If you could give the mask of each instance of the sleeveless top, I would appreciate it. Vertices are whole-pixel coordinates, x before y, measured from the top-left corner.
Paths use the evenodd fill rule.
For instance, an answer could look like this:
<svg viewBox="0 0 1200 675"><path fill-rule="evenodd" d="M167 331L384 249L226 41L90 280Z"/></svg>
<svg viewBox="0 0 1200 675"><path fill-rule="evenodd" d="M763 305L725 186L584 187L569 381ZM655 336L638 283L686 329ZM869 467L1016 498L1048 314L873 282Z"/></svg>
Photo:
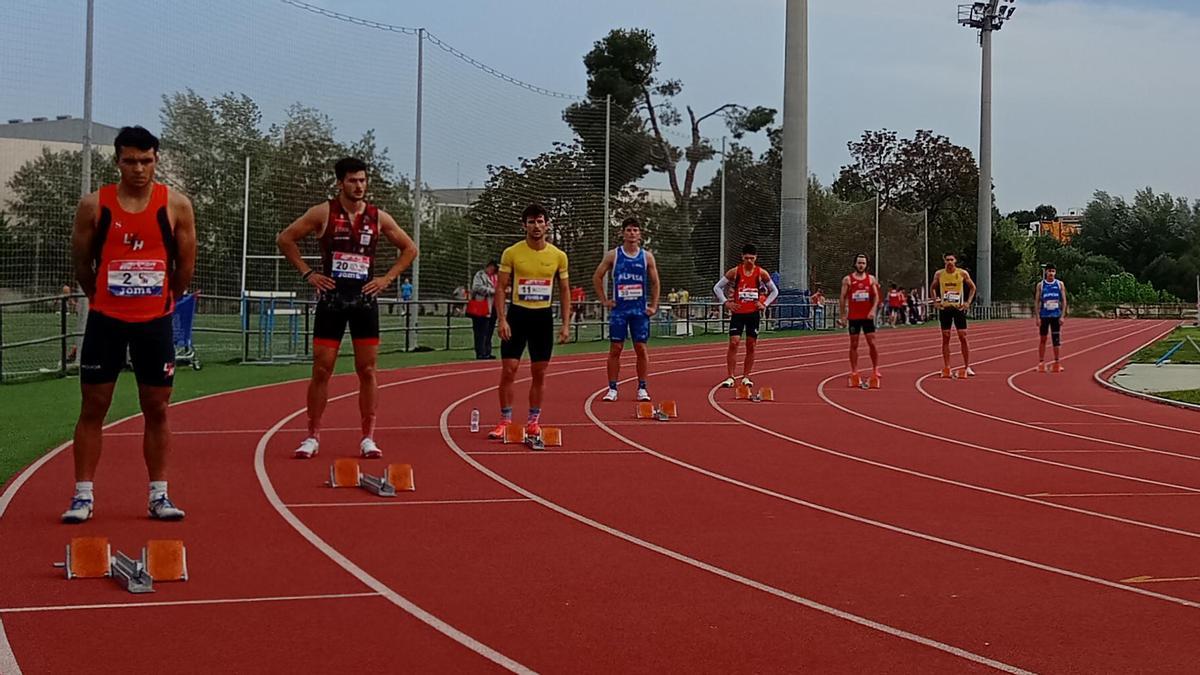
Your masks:
<svg viewBox="0 0 1200 675"><path fill-rule="evenodd" d="M170 284L170 275L174 268L177 254L172 225L168 215L169 188L161 183L153 183L148 204L141 212L131 213L124 210L119 203L116 184L105 185L98 191L100 214L93 246L93 257L97 271L96 291L90 308L109 317L128 322L145 322L171 314L174 308L174 296Z"/></svg>

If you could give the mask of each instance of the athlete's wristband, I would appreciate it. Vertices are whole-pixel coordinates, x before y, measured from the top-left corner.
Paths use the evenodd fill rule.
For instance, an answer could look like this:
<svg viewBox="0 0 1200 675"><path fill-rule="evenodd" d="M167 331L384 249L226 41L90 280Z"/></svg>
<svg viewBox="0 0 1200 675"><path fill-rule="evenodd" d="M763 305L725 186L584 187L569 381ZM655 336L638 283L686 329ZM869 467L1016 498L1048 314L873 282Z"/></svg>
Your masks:
<svg viewBox="0 0 1200 675"><path fill-rule="evenodd" d="M310 269L302 274L302 280L307 281L310 276L315 273L315 269L311 268Z"/></svg>

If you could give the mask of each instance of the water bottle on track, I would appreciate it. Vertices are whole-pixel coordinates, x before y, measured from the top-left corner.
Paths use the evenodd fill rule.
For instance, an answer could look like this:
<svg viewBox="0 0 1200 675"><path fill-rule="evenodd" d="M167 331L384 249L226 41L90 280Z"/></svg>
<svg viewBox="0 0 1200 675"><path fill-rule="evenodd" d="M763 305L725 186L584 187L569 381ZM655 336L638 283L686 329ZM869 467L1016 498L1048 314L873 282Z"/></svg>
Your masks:
<svg viewBox="0 0 1200 675"><path fill-rule="evenodd" d="M480 414L478 409L474 408L471 413L470 422L470 433L478 433L480 429Z"/></svg>

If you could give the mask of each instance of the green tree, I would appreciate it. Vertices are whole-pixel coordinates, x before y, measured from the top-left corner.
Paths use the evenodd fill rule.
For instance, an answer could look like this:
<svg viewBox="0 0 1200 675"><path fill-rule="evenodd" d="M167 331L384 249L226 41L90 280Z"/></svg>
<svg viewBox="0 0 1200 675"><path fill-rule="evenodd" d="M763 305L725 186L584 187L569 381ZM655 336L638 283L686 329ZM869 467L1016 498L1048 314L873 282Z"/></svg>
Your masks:
<svg viewBox="0 0 1200 675"><path fill-rule="evenodd" d="M834 193L843 200L854 202L866 200L878 195L881 205L894 207L906 212L928 211L930 264L935 267L940 265L942 254L948 252L962 253L974 248L979 177L978 168L970 150L928 130L918 130L911 139L901 138L895 131L885 130L864 132L860 140L848 142L852 162L842 167L839 176L832 186Z"/></svg>
<svg viewBox="0 0 1200 675"><path fill-rule="evenodd" d="M70 242L75 211L78 204L82 169L82 151L54 151L44 147L42 153L19 168L9 180L7 185L14 195L6 202L11 225L4 228L8 235L5 242L5 269L10 271L10 285L28 289L37 294L59 291L63 285L73 283ZM91 160L92 186L97 186L118 181L118 173L112 159L93 147Z"/></svg>
<svg viewBox="0 0 1200 675"><path fill-rule="evenodd" d="M684 88L678 79L664 79L659 76L658 48L651 32L644 29L615 29L596 43L583 60L588 74L587 91L590 102L569 107L564 116L583 140L585 150L602 143L602 123L606 96L611 96L615 108L619 111L613 127L620 130L622 139L633 146L623 156L631 159L619 179L644 170L635 162L645 162L655 171L666 174L678 208L687 218L698 166L715 155L716 151L702 133L701 128L707 120L716 117L723 119L731 135L735 138L764 129L774 121L775 110L759 106L752 108L737 103L726 103L699 114L691 105L684 105L681 113L676 100ZM673 127L684 126L684 140L679 145L668 138Z"/></svg>

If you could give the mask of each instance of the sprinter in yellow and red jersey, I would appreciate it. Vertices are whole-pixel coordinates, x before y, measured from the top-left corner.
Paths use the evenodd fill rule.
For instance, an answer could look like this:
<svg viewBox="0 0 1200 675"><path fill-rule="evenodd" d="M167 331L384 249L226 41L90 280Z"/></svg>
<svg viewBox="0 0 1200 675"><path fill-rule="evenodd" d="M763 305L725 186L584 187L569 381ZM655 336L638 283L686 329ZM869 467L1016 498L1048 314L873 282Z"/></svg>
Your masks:
<svg viewBox="0 0 1200 675"><path fill-rule="evenodd" d="M158 520L181 520L185 512L175 506L167 495L167 463L170 445L167 411L173 387L174 357L172 318L175 302L190 285L195 266L196 240L194 214L189 199L155 180L159 140L143 127L124 127L115 138L115 156L121 182L105 186L80 200L74 221L72 247L75 276L90 302L80 359L81 409L74 435L75 492L69 509L61 516L64 523L80 523L92 518L94 506L94 478L102 450L102 427L127 350L134 369L145 426L144 451L149 477L149 515Z"/></svg>

